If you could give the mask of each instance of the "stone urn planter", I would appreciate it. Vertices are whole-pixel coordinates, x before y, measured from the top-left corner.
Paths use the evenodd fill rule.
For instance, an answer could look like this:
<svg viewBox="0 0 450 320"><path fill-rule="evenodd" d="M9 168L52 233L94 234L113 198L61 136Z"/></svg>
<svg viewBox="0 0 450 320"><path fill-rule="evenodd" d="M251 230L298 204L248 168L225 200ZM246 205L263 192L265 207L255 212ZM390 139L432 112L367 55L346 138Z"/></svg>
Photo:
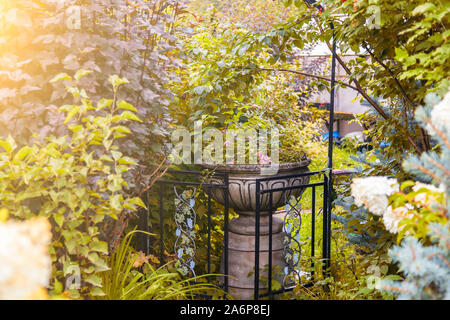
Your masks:
<svg viewBox="0 0 450 320"><path fill-rule="evenodd" d="M283 176L309 172L308 166L312 160L306 158L299 162L279 164L278 174L267 176L261 175L261 165L244 164L240 165L203 165L204 168L223 174L228 174L229 184L229 206L240 216L229 221L228 236L228 257L229 291L233 296L243 299L251 299L254 294L255 240L256 179L266 177L275 178L260 183L260 190L279 188L303 185L309 183L309 176L283 178ZM259 257L260 279L267 279L268 274L267 267L269 260L269 213L274 214L277 208L285 205L292 196L300 198L305 188L292 189L294 190L272 192L272 208L270 208L270 197L269 193L260 195L260 252ZM283 270L287 265L283 257L285 233L283 229L283 222L280 218L272 217L272 266L278 266ZM219 188L211 188L210 192L213 199L222 204L225 203L224 190ZM212 176L207 179L207 183L224 184L224 176ZM260 280L259 285L261 292L267 291L267 284ZM273 278L282 283L283 279ZM222 260L222 273L224 263Z"/></svg>

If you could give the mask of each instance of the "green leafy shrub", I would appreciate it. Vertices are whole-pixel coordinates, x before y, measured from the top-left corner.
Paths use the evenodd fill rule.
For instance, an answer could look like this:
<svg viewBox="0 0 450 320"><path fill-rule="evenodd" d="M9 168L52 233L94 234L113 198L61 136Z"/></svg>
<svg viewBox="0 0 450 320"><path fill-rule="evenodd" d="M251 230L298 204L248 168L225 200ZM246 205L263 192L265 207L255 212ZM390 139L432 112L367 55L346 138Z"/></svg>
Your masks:
<svg viewBox="0 0 450 320"><path fill-rule="evenodd" d="M177 93L172 109L172 116L176 119L178 124L193 130L195 121L202 121L203 128L212 127L222 130L265 130L278 129L280 134L280 162L300 161L310 151L315 155L317 148L310 142L318 140L319 133L323 128L324 122L320 116L324 112L307 109L308 103L304 101L299 106L299 100L307 100L305 96L300 99L304 92L297 92L294 85L296 78L292 73L280 71L288 67L288 63L280 62L273 67L273 53L271 48L264 43L245 45L246 36L249 30L219 21L214 31L206 30L204 26L199 26L193 36L186 39L186 49L184 53L184 66L178 70L181 82L173 83L173 91ZM225 135L222 141L229 141ZM245 158L251 158L246 153Z"/></svg>
<svg viewBox="0 0 450 320"><path fill-rule="evenodd" d="M73 95L75 102L71 105L65 105L54 111L65 114L65 122L69 131L68 135L57 137L52 136L42 139L36 135L32 144L19 147L11 136L0 141L0 145L3 149L0 154L0 203L19 219L28 219L35 216L45 216L51 221L53 236L50 252L52 259L52 281L53 293L58 294L65 289L69 291L71 297L77 298L86 294L95 295L103 295L100 273L109 269L104 257L109 253L108 244L109 237L105 233L105 225L127 212L134 211L140 206L145 206L139 198L131 198L125 195L124 190L127 186L123 176L135 162L121 153L117 145L117 140L126 136L130 131L125 124L140 120L135 114L136 110L132 105L119 98L118 87L128 81L113 75L108 79L113 88L113 99L101 99L96 104L90 99L85 90L78 87L77 82L89 72L81 69L73 78L65 74L58 75L53 81L65 81L67 85L66 89ZM69 285L71 280L79 281L79 287Z"/></svg>

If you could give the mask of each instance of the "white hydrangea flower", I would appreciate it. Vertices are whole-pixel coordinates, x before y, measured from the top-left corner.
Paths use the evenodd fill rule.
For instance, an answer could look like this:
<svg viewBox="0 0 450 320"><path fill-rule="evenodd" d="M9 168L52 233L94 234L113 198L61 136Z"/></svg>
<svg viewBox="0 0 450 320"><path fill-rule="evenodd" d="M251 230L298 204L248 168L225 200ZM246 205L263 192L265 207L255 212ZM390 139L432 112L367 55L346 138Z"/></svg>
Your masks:
<svg viewBox="0 0 450 320"><path fill-rule="evenodd" d="M4 223L0 223L0 300L33 299L36 293L48 286L51 274L51 259L48 252L48 247L51 240L51 227L47 219L43 218L36 218L23 222L15 222L11 221Z"/></svg>
<svg viewBox="0 0 450 320"><path fill-rule="evenodd" d="M372 213L378 216L382 216L388 208L388 197L393 193L399 191L399 185L395 179L390 179L386 177L368 177L364 178L354 178L351 185L351 194L355 199L355 203L360 206L363 205Z"/></svg>
<svg viewBox="0 0 450 320"><path fill-rule="evenodd" d="M399 229L398 224L404 219L409 218L413 215L410 213L408 213L410 209L414 209L411 205L407 204L403 207L399 207L393 210L391 206L388 207L383 216L383 222L386 228L386 230L394 234L399 232L402 228L400 227Z"/></svg>
<svg viewBox="0 0 450 320"><path fill-rule="evenodd" d="M430 191L442 193L445 192L445 188L443 184L442 183L439 187L435 187L434 185L422 183L420 182L415 182L415 185L412 187L413 191L417 191L423 188L430 190Z"/></svg>
<svg viewBox="0 0 450 320"><path fill-rule="evenodd" d="M442 183L438 188L433 185L421 183L422 182L416 182L412 189L416 192L422 189L426 189L432 192L440 193L444 193L445 191L445 187ZM422 193L418 193L414 198L414 201L422 205L431 205L437 201L435 197L432 195L428 194L425 192L420 192Z"/></svg>
<svg viewBox="0 0 450 320"><path fill-rule="evenodd" d="M431 112L431 122L435 125L439 126L440 127L444 127L450 130L450 90L439 103L433 107L433 109ZM431 133L429 134L435 135L434 131L430 125L427 125L426 129Z"/></svg>

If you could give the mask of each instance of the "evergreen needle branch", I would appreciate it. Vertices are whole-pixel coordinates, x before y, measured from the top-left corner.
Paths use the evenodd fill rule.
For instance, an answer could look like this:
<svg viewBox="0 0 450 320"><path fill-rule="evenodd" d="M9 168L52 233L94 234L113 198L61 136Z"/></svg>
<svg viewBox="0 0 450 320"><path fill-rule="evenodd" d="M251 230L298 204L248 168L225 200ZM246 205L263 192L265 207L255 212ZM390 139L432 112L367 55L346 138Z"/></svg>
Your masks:
<svg viewBox="0 0 450 320"><path fill-rule="evenodd" d="M411 164L411 165L413 168L418 170L426 174L427 174L432 177L436 180L442 183L443 181L442 179L435 174L429 170L425 168L424 167L417 164Z"/></svg>
<svg viewBox="0 0 450 320"><path fill-rule="evenodd" d="M427 160L431 162L433 165L437 167L445 173L446 175L450 176L450 170L447 169L442 165L433 159L427 154L426 153Z"/></svg>
<svg viewBox="0 0 450 320"><path fill-rule="evenodd" d="M448 147L446 148L450 148L450 142L442 131L437 128L431 121L430 119L426 118L422 119L433 128L432 129L441 137L441 138L446 146Z"/></svg>

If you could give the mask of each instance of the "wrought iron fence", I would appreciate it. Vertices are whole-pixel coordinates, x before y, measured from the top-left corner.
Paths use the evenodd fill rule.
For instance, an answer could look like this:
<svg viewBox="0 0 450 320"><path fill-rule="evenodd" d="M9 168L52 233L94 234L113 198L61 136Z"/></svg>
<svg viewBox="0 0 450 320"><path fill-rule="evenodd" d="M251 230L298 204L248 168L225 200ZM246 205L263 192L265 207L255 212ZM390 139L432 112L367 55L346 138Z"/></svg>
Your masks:
<svg viewBox="0 0 450 320"><path fill-rule="evenodd" d="M327 209L328 201L328 195L327 188L329 184L326 170L310 172L281 176L267 177L256 179L256 205L255 234L255 261L254 294L255 299L266 296L270 296L291 290L298 285L308 287L313 285L312 279L314 275L316 251L316 217L318 212L322 212L322 256L323 266L322 270L327 271L330 265L330 225L331 220ZM274 291L272 287L273 275L273 254L268 254L267 291L261 294L259 286L260 264L260 221L261 217L260 213L264 195L269 195L269 234L273 235L273 212L275 208L273 204L274 193L285 192L285 204L283 223L283 231L285 235L283 254L285 260L287 264L283 271L282 289ZM291 196L292 191L301 189L303 194L308 188L311 188L311 214L310 259L310 271L309 278L312 280L305 283L301 283L301 275L305 273L300 266L302 241L301 236L302 219L301 196ZM270 181L282 179L297 179L307 177L318 176L323 174L323 180L319 182L309 183L291 184L285 187L262 188L263 184ZM323 197L322 210L316 207L316 196L317 189L323 187L322 199ZM268 251L273 252L273 236L268 236ZM293 285L287 285L286 280L290 277L294 277Z"/></svg>
<svg viewBox="0 0 450 320"><path fill-rule="evenodd" d="M141 250L148 254L157 255L161 264L171 256L175 259L179 272L185 275L220 273L223 277L216 278L223 290L233 295L237 292L246 299L250 297L256 299L267 297L272 298L279 294L290 291L297 285L312 286L315 270L328 270L330 265L330 216L328 208L328 181L327 170L279 176L257 178L252 185L256 207L252 216L244 218L254 223L246 234L236 229L237 214L230 207L230 183L228 174L215 172L211 175L198 171L186 171L172 170L143 197L148 209L140 215L140 229L156 233L154 237L141 234L140 243ZM311 190L311 208L307 210L301 209L302 195L306 190ZM302 219L310 218L309 236L305 234L306 229L302 227ZM318 215L322 215L322 235L317 235ZM223 195L223 203L219 204L213 200L218 191ZM276 183L281 178L291 181L286 185L280 186ZM317 257L317 247L322 242L322 257ZM322 208L317 208L317 198L322 197ZM322 266L317 266L316 260L322 260ZM309 246L308 252L301 249ZM315 178L315 182L309 182L311 178ZM322 194L317 192L323 188Z"/></svg>

